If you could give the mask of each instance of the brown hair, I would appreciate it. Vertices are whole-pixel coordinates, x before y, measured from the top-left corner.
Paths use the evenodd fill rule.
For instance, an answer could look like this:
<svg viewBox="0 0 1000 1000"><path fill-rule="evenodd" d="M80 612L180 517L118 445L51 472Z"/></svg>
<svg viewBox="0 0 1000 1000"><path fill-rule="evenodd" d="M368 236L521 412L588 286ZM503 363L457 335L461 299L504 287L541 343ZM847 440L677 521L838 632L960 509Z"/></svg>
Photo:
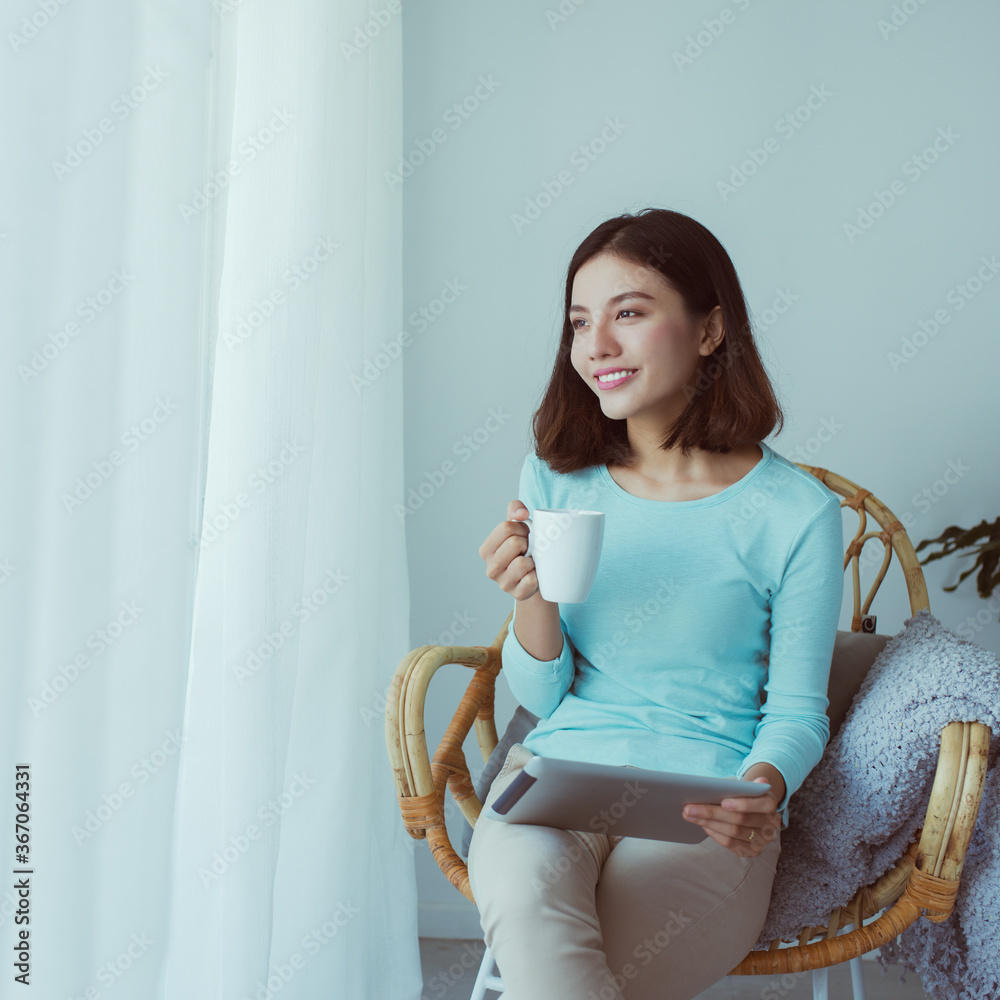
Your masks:
<svg viewBox="0 0 1000 1000"><path fill-rule="evenodd" d="M717 304L721 309L725 335L713 354L702 357L692 382L683 387L688 403L661 443L664 450L679 446L685 455L693 448L722 453L758 442L783 425L783 415L754 342L746 302L733 264L724 247L708 229L690 217L666 209L646 208L635 214L627 213L603 222L586 237L574 253L567 272L562 335L547 390L531 422L537 456L558 473L569 473L595 464L628 465L634 456L627 438L626 421L606 418L595 395L573 367L570 359L573 331L569 316L574 277L581 266L602 252L656 271L680 294L691 322L704 318Z"/></svg>

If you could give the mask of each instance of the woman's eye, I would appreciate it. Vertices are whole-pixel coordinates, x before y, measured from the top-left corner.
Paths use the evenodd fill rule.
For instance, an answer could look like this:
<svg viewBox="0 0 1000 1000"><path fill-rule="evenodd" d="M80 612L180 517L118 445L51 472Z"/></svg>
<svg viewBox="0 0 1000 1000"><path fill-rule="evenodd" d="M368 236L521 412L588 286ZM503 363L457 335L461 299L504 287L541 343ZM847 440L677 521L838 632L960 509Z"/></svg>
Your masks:
<svg viewBox="0 0 1000 1000"><path fill-rule="evenodd" d="M633 315L640 315L636 310L624 309L618 312L616 318L620 317L624 313L630 313ZM581 322L586 322L582 319L571 320L571 328L575 331L580 328L576 325Z"/></svg>

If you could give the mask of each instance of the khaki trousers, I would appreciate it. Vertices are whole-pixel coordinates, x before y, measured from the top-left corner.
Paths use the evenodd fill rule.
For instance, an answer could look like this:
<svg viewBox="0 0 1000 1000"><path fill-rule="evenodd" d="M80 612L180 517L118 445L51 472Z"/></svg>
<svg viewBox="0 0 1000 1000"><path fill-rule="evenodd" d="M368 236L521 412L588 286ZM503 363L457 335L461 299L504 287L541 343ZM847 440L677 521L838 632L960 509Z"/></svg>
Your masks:
<svg viewBox="0 0 1000 1000"><path fill-rule="evenodd" d="M505 823L488 818L484 809L510 784L533 753L515 743L492 786L471 840L468 863L469 876L486 942L494 955L505 986L504 1000L688 1000L725 976L755 945L767 914L780 844L780 834L755 858L740 858L710 837L695 845Z"/></svg>

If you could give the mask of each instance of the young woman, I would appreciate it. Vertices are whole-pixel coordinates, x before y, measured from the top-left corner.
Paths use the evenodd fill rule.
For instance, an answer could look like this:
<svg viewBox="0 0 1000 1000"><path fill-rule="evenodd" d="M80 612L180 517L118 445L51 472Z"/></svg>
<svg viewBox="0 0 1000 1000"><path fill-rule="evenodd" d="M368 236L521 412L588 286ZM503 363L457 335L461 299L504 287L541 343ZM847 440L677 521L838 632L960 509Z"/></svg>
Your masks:
<svg viewBox="0 0 1000 1000"><path fill-rule="evenodd" d="M732 261L718 240L697 221L676 212L651 208L605 221L582 242L568 266L562 336L546 394L533 420L535 447L521 469L519 496L479 549L489 577L517 601L503 652L504 674L516 699L540 721L522 743L513 745L486 801L492 803L533 754L769 782L770 794L689 808L685 816L707 834L697 846L501 822L480 815L469 849L469 877L486 937L506 985L505 1000L675 1000L692 997L723 977L754 947L766 917L788 800L819 760L829 737L826 690L842 595L843 538L839 497L763 442L783 417L754 343L743 294ZM523 521L535 507L605 510L605 536L597 575L586 603L559 605L540 597Z"/></svg>

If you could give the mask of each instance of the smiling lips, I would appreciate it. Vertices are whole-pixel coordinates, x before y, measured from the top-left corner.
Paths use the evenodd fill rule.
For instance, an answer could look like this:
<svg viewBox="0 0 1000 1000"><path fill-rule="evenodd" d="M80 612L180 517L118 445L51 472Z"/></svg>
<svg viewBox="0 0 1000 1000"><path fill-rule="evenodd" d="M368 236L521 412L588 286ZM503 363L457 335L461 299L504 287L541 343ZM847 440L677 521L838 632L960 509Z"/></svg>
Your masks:
<svg viewBox="0 0 1000 1000"><path fill-rule="evenodd" d="M622 369L595 376L598 389L605 390L616 388L624 384L632 379L637 374L637 370Z"/></svg>

